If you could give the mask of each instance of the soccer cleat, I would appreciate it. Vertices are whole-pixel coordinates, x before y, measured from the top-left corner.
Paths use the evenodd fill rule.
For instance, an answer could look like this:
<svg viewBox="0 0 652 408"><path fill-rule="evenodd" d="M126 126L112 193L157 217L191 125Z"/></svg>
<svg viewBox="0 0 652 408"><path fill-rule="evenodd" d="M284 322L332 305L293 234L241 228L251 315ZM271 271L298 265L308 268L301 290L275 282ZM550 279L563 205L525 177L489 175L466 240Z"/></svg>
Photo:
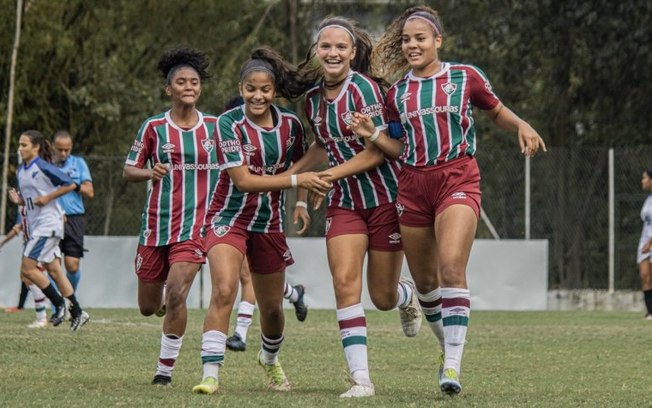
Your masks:
<svg viewBox="0 0 652 408"><path fill-rule="evenodd" d="M72 318L71 321L70 329L72 332L76 332L90 320L90 317L88 313L84 311L82 311L80 315Z"/></svg>
<svg viewBox="0 0 652 408"><path fill-rule="evenodd" d="M449 368L443 370L440 376L439 382L440 388L442 393L449 395L455 395L460 393L462 388L459 378L458 374L453 368Z"/></svg>
<svg viewBox="0 0 652 408"><path fill-rule="evenodd" d="M262 351L259 351L257 359L260 366L263 367L269 380L268 389L276 391L290 391L290 384L282 368L280 363L278 361L271 365L265 364L262 360Z"/></svg>
<svg viewBox="0 0 652 408"><path fill-rule="evenodd" d="M4 312L7 313L13 313L22 312L23 310L23 308L20 308L16 306L12 307L9 307L4 309Z"/></svg>
<svg viewBox="0 0 652 408"><path fill-rule="evenodd" d="M72 316L70 312L71 304L71 302L66 298L64 298L65 307L65 311L64 320L67 321L72 321Z"/></svg>
<svg viewBox="0 0 652 408"><path fill-rule="evenodd" d="M193 387L192 392L198 394L205 394L209 395L213 394L218 391L219 387L219 383L217 379L213 377L204 378L200 384Z"/></svg>
<svg viewBox="0 0 652 408"><path fill-rule="evenodd" d="M442 350L441 352L438 359L439 368L438 369L438 378L442 379L441 378L443 374L444 361L445 361L444 353Z"/></svg>
<svg viewBox="0 0 652 408"><path fill-rule="evenodd" d="M31 328L42 328L47 327L48 323L47 319L37 319L26 327Z"/></svg>
<svg viewBox="0 0 652 408"><path fill-rule="evenodd" d="M166 312L166 306L164 303L161 307L155 314L157 317L161 317L165 316Z"/></svg>
<svg viewBox="0 0 652 408"><path fill-rule="evenodd" d="M52 323L55 327L61 324L65 319L65 315L66 303L62 301L61 305L57 305L54 312L50 318L50 323Z"/></svg>
<svg viewBox="0 0 652 408"><path fill-rule="evenodd" d="M407 306L399 308L399 312L402 329L406 337L415 337L418 333L421 327L422 321L422 312L418 300L416 288L413 282L402 277L401 282L406 285L410 286L412 290L412 295L409 303Z"/></svg>
<svg viewBox="0 0 652 408"><path fill-rule="evenodd" d="M305 286L300 284L292 287L298 292L298 298L296 302L291 302L295 309L295 314L299 322L304 322L307 316L308 309L304 302Z"/></svg>
<svg viewBox="0 0 652 408"><path fill-rule="evenodd" d="M172 377L168 376L157 374L152 381L152 385L161 386L171 386Z"/></svg>
<svg viewBox="0 0 652 408"><path fill-rule="evenodd" d="M226 346L229 350L236 351L245 351L246 349L246 344L242 339L240 335L237 332L232 336L226 339Z"/></svg>
<svg viewBox="0 0 652 408"><path fill-rule="evenodd" d="M645 316L645 320L652 320L652 315L650 314L649 314Z"/></svg>
<svg viewBox="0 0 652 408"><path fill-rule="evenodd" d="M368 385L370 386L359 384L353 384L349 390L344 393L340 394L339 398L357 398L375 396L375 391L373 385Z"/></svg>

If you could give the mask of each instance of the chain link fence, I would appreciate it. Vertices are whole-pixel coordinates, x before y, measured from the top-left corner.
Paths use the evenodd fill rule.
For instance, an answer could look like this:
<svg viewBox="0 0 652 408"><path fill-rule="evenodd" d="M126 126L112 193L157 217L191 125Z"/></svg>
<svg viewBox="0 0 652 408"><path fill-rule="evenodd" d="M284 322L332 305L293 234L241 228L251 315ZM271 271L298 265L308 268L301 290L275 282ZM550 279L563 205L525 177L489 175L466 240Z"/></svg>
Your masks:
<svg viewBox="0 0 652 408"><path fill-rule="evenodd" d="M563 149L555 147L544 154L540 154L531 160L531 239L549 239L549 284L551 289L608 288L609 216L608 185L608 148ZM640 210L646 195L641 189L640 181L643 171L652 164L652 146L618 148L614 151L615 163L615 289L639 289L639 279L635 256L641 229ZM140 217L146 194L146 183L127 183L121 178L124 157L86 156L94 180L95 199L86 201L87 235L137 236L140 226ZM482 174L483 210L501 239L525 239L525 163L523 157L513 150L483 147L477 157ZM322 236L324 229L324 209L311 212L312 224L306 236ZM492 235L486 223L480 220L477 238L493 239ZM288 236L297 236L289 210L287 230ZM12 206L8 211L7 229L13 225L16 209ZM288 210L292 209L295 197L291 191L288 195Z"/></svg>

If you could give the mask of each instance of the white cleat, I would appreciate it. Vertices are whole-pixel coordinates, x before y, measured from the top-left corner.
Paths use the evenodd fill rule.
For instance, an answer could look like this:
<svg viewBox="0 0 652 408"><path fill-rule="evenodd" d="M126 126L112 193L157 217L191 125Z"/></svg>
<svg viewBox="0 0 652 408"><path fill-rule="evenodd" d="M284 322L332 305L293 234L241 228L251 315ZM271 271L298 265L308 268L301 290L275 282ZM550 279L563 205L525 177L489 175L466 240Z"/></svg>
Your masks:
<svg viewBox="0 0 652 408"><path fill-rule="evenodd" d="M375 390L373 385L369 385L353 384L351 388L347 391L339 396L341 398L357 398L375 396Z"/></svg>
<svg viewBox="0 0 652 408"><path fill-rule="evenodd" d="M27 326L29 328L42 328L47 327L48 323L47 319L41 319L43 320L38 319L36 320Z"/></svg>

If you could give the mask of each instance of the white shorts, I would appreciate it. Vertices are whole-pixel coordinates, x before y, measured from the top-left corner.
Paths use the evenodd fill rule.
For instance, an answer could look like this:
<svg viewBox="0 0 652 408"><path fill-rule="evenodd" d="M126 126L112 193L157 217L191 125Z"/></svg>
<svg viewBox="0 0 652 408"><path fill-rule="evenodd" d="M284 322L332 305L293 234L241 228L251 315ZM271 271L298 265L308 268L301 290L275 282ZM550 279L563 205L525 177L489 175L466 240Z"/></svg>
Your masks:
<svg viewBox="0 0 652 408"><path fill-rule="evenodd" d="M24 249L23 256L45 264L49 264L56 258L61 258L61 253L59 247L60 238L56 237L35 237L26 242Z"/></svg>

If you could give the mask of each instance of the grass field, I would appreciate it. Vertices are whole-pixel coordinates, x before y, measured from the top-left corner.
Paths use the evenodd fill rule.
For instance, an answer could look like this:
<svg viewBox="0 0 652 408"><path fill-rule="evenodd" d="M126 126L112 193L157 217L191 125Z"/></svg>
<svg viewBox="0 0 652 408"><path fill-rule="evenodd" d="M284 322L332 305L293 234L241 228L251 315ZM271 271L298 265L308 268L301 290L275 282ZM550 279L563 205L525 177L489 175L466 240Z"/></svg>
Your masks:
<svg viewBox="0 0 652 408"><path fill-rule="evenodd" d="M32 329L24 327L34 319L32 310L16 314L0 314L0 407L46 406L67 407L106 406L145 407L438 407L652 407L650 374L652 359L652 322L643 320L639 314L612 312L472 312L462 374L463 394L453 398L442 396L436 385L436 348L433 335L425 324L417 338L407 339L401 334L397 312L367 311L370 368L377 396L344 402L337 395L347 389L346 370L333 311L311 310L306 323L297 323L291 310L287 311L286 341L281 352L281 361L293 387L291 393L279 394L266 391L264 373L254 360L260 344L257 322L250 329L248 349L245 353L227 352L226 363L220 373L220 394L209 396L192 394L190 389L201 380L200 348L202 311L192 309L180 358L177 362L172 387L161 388L150 385L158 355L161 319L140 317L135 309L90 309L92 321L78 333L72 335L67 327Z"/></svg>

